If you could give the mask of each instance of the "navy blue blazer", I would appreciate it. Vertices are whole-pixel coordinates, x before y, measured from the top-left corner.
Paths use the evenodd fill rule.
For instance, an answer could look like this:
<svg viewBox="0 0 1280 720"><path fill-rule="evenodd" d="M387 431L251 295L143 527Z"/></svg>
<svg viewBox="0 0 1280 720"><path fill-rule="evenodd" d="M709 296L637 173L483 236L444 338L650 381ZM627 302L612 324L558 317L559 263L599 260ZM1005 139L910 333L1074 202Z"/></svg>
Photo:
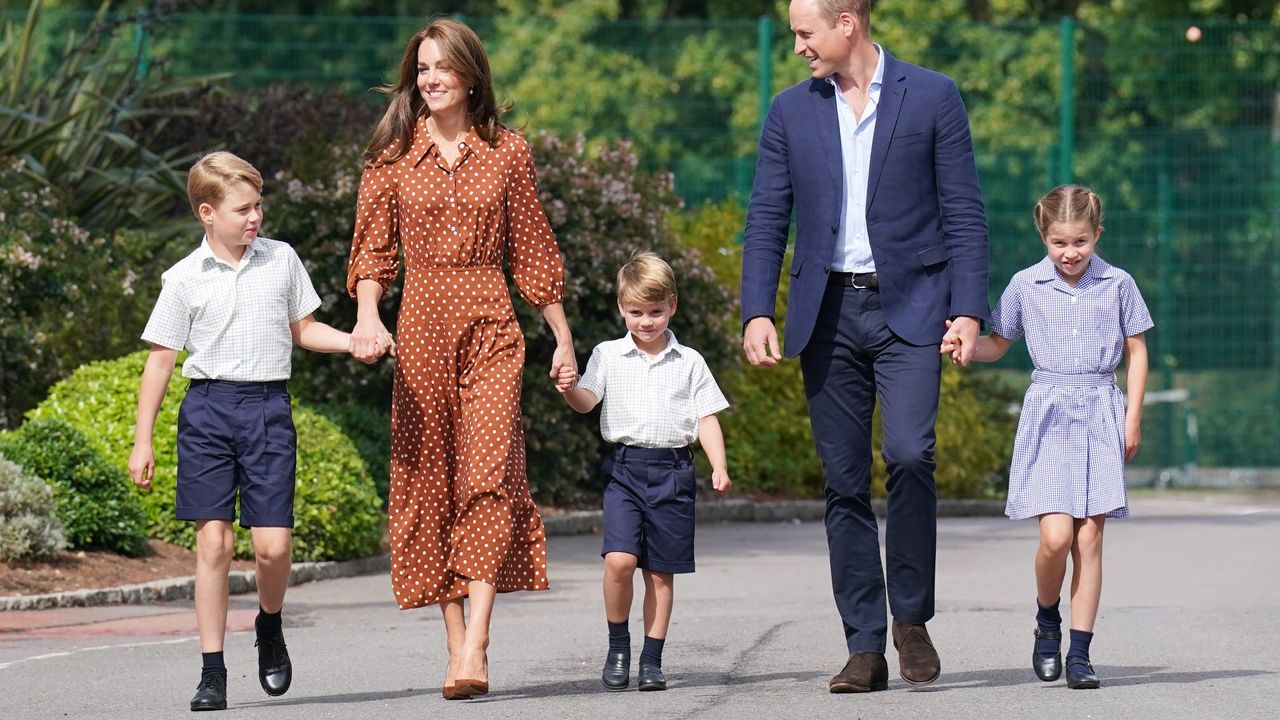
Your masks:
<svg viewBox="0 0 1280 720"><path fill-rule="evenodd" d="M887 54L870 161L866 210L869 239L876 265L883 310L890 330L913 345L940 343L947 318L964 315L989 320L987 226L975 164L967 114L955 83L944 75L900 61ZM757 169L744 232L741 299L743 323L761 315L772 317L793 210L796 218L795 254L792 262L784 341L785 356L797 357L811 337L835 252L844 193L835 87L824 79L809 79L780 93L772 101L760 139Z"/></svg>

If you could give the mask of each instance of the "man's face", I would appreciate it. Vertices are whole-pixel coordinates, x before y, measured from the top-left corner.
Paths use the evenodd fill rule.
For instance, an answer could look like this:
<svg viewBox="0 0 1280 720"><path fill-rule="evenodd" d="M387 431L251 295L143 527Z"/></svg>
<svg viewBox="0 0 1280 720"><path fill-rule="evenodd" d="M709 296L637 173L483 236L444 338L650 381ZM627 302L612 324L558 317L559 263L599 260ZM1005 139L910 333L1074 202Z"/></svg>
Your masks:
<svg viewBox="0 0 1280 720"><path fill-rule="evenodd" d="M833 75L847 63L852 53L852 39L854 28L854 19L847 13L841 13L833 26L823 16L813 0L792 0L789 10L790 26L795 36L794 52L806 60L814 78L824 78Z"/></svg>

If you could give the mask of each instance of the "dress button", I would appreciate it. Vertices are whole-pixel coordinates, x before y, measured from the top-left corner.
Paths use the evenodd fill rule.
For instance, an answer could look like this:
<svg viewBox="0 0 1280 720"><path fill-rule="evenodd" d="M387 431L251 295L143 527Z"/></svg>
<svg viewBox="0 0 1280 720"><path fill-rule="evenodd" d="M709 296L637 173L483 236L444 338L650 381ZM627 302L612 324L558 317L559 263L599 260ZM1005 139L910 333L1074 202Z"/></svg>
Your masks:
<svg viewBox="0 0 1280 720"><path fill-rule="evenodd" d="M830 227L833 234L837 234L839 227L834 225Z"/></svg>
<svg viewBox="0 0 1280 720"><path fill-rule="evenodd" d="M1078 297L1074 296L1070 299L1073 304L1078 302Z"/></svg>

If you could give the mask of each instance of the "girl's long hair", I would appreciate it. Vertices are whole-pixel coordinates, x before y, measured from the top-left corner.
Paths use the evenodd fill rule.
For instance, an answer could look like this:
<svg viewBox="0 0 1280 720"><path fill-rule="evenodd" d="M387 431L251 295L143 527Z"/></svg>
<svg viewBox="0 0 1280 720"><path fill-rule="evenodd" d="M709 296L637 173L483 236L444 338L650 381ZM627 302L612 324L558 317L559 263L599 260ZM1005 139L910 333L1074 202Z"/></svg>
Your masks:
<svg viewBox="0 0 1280 720"><path fill-rule="evenodd" d="M418 118L431 114L417 86L419 48L424 40L431 39L437 43L445 61L458 79L473 90L468 96L468 119L480 137L491 146L497 146L506 127L500 120L501 115L510 110L510 105L497 106L487 54L479 38L470 27L449 17L439 16L413 35L406 46L400 65L399 79L396 84L378 87L376 91L392 96L391 102L374 132L364 155L366 165L395 162L404 156L412 145L414 129ZM382 157L388 149L393 149L389 157Z"/></svg>

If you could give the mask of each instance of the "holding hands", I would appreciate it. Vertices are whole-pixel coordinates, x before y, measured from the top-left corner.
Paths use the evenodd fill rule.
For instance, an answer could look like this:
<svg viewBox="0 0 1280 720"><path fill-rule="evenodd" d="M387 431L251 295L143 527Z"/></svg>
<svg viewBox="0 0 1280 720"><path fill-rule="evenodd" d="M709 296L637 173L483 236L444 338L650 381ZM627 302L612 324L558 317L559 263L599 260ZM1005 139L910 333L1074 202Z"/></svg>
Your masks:
<svg viewBox="0 0 1280 720"><path fill-rule="evenodd" d="M949 354L952 364L958 366L966 366L975 359L979 338L979 326L978 321L971 317L962 316L946 321L947 331L944 335L940 348L940 354Z"/></svg>
<svg viewBox="0 0 1280 720"><path fill-rule="evenodd" d="M558 368L558 372L554 367L549 375L555 380L556 390L562 394L572 390L577 385L578 375L576 369L568 365L563 365Z"/></svg>
<svg viewBox="0 0 1280 720"><path fill-rule="evenodd" d="M366 320L361 318L357 323L350 336L350 343L349 352L357 359L367 364L371 364L389 352L393 358L396 354L396 344L394 339L379 319Z"/></svg>

